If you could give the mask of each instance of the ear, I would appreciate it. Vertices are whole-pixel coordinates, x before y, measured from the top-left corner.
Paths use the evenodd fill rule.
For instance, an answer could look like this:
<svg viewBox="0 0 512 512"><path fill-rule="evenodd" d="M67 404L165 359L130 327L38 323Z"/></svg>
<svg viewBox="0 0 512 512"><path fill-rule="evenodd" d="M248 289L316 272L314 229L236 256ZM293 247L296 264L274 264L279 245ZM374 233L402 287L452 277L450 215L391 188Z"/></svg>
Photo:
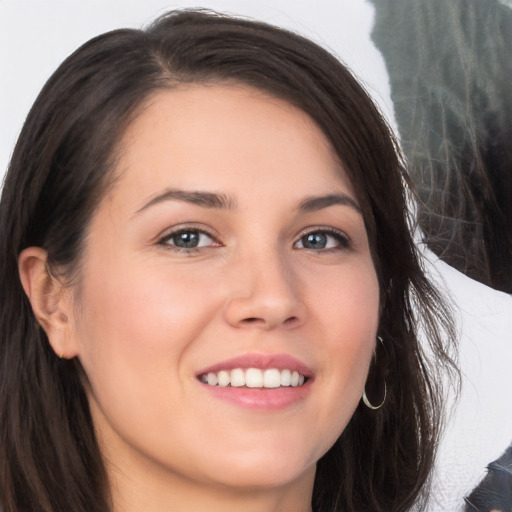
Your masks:
<svg viewBox="0 0 512 512"><path fill-rule="evenodd" d="M64 286L60 279L51 273L47 262L47 252L40 247L29 247L22 251L18 260L18 266L21 283L30 302L35 316L38 322L44 330L53 349L59 357L72 358L78 354L77 346L73 328L73 306L71 289Z"/></svg>

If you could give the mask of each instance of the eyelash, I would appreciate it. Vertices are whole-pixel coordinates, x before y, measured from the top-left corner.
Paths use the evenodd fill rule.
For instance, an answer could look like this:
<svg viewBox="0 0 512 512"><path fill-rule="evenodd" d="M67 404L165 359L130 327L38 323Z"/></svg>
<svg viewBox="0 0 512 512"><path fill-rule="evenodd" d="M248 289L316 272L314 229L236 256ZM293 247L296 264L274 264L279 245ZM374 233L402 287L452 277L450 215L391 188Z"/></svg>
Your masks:
<svg viewBox="0 0 512 512"><path fill-rule="evenodd" d="M196 234L200 236L205 235L210 238L216 247L222 245L221 243L217 241L215 236L211 233L203 229L196 228L192 226L193 227L186 227L180 228L166 235L159 240L158 244L163 246L167 249L171 250L178 253L182 253L189 254L197 252L204 247L180 247L174 244L169 243L172 239L177 237L183 234Z"/></svg>
<svg viewBox="0 0 512 512"><path fill-rule="evenodd" d="M222 245L213 234L203 229L192 227L184 227L176 230L166 235L159 240L157 244L175 252L188 254L195 253L206 247L219 247ZM319 227L313 227L302 233L296 242L293 244L294 248L325 253L337 252L349 249L351 245L350 239L344 233L333 228ZM168 243L174 238L183 234L189 234L204 235L208 237L212 240L213 244L204 246L194 247L180 247L174 244ZM304 247L296 247L298 243L303 243L304 238L312 234L321 235L326 235L335 239L337 246L327 248L315 249Z"/></svg>

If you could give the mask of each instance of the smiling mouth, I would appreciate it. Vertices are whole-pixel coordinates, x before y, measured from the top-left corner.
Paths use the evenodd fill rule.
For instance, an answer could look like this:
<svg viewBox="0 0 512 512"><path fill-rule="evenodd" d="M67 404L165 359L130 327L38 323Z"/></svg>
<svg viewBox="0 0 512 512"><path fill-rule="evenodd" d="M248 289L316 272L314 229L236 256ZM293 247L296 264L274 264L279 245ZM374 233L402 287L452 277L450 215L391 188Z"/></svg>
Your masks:
<svg viewBox="0 0 512 512"><path fill-rule="evenodd" d="M303 385L309 379L297 371L287 369L281 370L273 368L263 370L258 368L250 368L246 369L238 368L230 370L223 370L216 372L210 372L199 375L198 378L201 382L210 386L227 387L242 387L256 389L273 389L287 387L298 387Z"/></svg>

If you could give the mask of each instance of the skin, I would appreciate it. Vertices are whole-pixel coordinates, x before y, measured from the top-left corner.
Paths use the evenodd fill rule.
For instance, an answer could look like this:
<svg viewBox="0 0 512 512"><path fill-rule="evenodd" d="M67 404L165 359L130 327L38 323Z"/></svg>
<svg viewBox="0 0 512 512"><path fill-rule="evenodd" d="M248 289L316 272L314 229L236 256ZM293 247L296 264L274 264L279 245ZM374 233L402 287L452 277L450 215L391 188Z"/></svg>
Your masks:
<svg viewBox="0 0 512 512"><path fill-rule="evenodd" d="M20 273L26 291L56 353L79 358L85 370L91 410L111 481L116 512L179 510L309 511L316 463L342 433L360 400L375 344L379 307L379 290L364 223L351 185L321 130L301 110L246 86L192 86L155 93L123 136L116 183L92 217L78 283L68 286L47 274L43 249L29 248L20 256ZM200 370L231 357L253 354L289 354L311 368L312 375L307 394L288 406L272 410L250 408L216 398L196 376ZM170 190L209 192L228 198L223 207L201 206L176 193L162 197ZM177 249L176 229L199 236L199 246L190 250ZM343 200L306 209L300 207L308 198L339 195ZM326 245L310 246L305 234L315 232Z"/></svg>

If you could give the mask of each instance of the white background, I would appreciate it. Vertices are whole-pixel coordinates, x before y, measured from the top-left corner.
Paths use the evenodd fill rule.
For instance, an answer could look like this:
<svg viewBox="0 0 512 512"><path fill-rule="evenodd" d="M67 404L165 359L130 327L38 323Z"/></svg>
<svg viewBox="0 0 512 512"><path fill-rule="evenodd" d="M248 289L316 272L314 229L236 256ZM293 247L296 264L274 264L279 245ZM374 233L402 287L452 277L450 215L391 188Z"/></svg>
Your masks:
<svg viewBox="0 0 512 512"><path fill-rule="evenodd" d="M299 31L331 50L354 70L377 102L390 123L394 126L393 111L384 61L370 39L374 9L363 0L277 0L273 1L219 0L205 0L200 4L185 1L39 0L0 0L0 176L4 174L14 144L28 110L45 81L67 55L91 37L111 29L123 27L140 27L168 9L180 7L205 7L246 15ZM485 474L485 466L500 455L512 440L512 297L495 291L471 280L427 254L427 265L453 297L460 321L461 341L460 363L465 376L462 395L453 412L439 457L432 512L452 512L462 507L462 500Z"/></svg>

